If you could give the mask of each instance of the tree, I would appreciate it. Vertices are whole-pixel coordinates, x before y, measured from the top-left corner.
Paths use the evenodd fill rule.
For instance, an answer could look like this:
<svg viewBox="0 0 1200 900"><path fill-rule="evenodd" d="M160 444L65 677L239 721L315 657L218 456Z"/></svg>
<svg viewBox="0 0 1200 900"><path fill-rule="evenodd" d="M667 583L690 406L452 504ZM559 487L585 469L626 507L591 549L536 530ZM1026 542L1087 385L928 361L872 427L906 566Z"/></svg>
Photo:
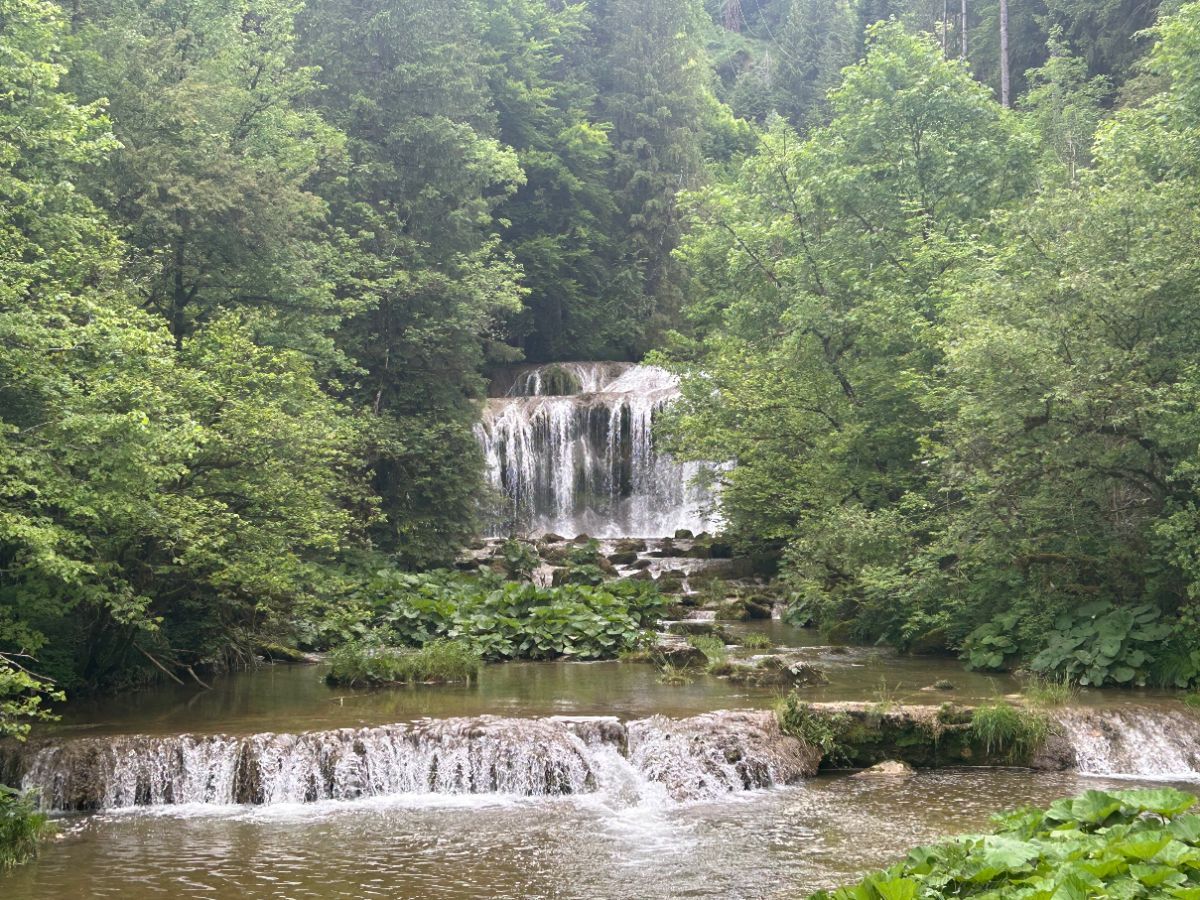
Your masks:
<svg viewBox="0 0 1200 900"><path fill-rule="evenodd" d="M466 0L432 4L418 0L361 3L344 0L311 6L303 17L303 55L321 70L321 89L312 95L325 117L346 133L350 166L320 184L338 229L338 260L331 277L338 296L358 309L339 334L339 344L359 369L344 394L367 418L371 478L385 517L371 531L376 545L408 565L450 560L459 543L470 534L482 485L482 467L471 429L476 417L485 344L500 337L500 318L519 309L518 269L499 243L496 209L523 181L516 154L495 138L496 119L487 94L488 69L478 6Z"/></svg>
<svg viewBox="0 0 1200 900"><path fill-rule="evenodd" d="M612 178L624 227L622 235L629 261L641 275L636 290L625 294L634 307L621 310L623 320L631 325L625 351L636 356L645 350L654 333L669 322L681 301L683 275L672 256L682 231L675 198L679 191L698 185L703 175L702 130L715 102L707 91L708 74L700 41L702 9L692 0L611 0L599 25L603 34L598 117L611 125L616 154Z"/></svg>
<svg viewBox="0 0 1200 900"><path fill-rule="evenodd" d="M673 431L673 449L688 456L732 461L723 478L723 509L737 535L749 543L789 547L787 571L796 589L835 620L852 617L860 603L884 605L890 574L907 561L929 471L920 461L928 421L922 403L942 358L935 336L947 300L946 279L969 262L972 236L985 229L994 211L1015 203L1028 187L1031 153L1021 128L957 62L945 62L934 39L911 35L895 22L873 27L866 61L847 69L843 85L832 94L833 121L803 140L779 120L732 180L699 193L691 200L695 224L683 247L698 284L706 287L688 307L702 341L686 350L684 396ZM864 615L863 631L882 624Z"/></svg>
<svg viewBox="0 0 1200 900"><path fill-rule="evenodd" d="M856 54L856 39L852 9L844 0L794 0L787 18L779 33L778 57L773 78L775 108L798 129L803 130L823 124L828 112L827 93L840 82L842 68L852 63Z"/></svg>

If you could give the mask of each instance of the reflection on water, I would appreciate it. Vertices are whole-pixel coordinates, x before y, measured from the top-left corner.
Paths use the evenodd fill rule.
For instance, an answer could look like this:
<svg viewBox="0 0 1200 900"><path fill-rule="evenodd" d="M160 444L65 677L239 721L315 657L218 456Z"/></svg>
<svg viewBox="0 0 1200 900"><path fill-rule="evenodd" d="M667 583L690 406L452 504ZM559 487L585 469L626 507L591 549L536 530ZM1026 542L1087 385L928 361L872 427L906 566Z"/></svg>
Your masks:
<svg viewBox="0 0 1200 900"><path fill-rule="evenodd" d="M67 705L60 728L70 733L243 733L320 730L414 721L426 717L439 718L488 714L505 716L614 715L624 719L654 715L685 716L716 709L771 707L781 694L780 688L744 686L699 673L688 685L663 684L652 665L618 662L577 663L548 662L489 665L473 685L414 686L372 691L331 688L323 682L323 666L271 666L216 679L210 692L191 686L168 685L133 694ZM881 648L820 646L817 633L771 621L727 625L733 638L751 631L766 632L780 648L790 648L828 672L829 685L801 689L812 701L877 700L939 704L946 701L973 703L1016 691L1019 684L1009 676L965 671L956 659L945 657L904 657ZM1083 691L1077 701L1085 705L1175 701L1150 691ZM941 679L954 684L952 692L931 689Z"/></svg>
<svg viewBox="0 0 1200 900"><path fill-rule="evenodd" d="M1032 804L1095 787L1131 785L1068 775L1037 775L1015 770L963 770L925 773L907 781L823 777L797 787L738 795L718 803L621 805L605 796L550 800L432 796L271 808L197 809L111 814L66 821L64 837L47 848L40 860L0 880L0 896L16 898L120 897L131 900L160 897L215 898L474 898L772 898L795 897L888 862L911 846L955 832L983 828L995 809Z"/></svg>

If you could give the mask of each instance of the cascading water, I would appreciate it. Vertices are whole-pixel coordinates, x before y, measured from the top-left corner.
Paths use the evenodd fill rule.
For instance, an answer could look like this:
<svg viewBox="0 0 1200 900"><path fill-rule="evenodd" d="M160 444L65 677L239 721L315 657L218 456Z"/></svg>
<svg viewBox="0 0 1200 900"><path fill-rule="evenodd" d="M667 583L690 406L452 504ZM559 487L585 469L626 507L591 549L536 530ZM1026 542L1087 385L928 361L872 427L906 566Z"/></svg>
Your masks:
<svg viewBox="0 0 1200 900"><path fill-rule="evenodd" d="M76 739L24 750L6 763L25 788L35 788L46 808L62 810L193 804L284 804L412 794L500 794L532 797L599 793L634 804L663 797L688 800L793 782L815 772L820 754L795 739L782 735L771 712L722 712L680 720L656 718L623 724L612 718L511 719L492 717L428 720L413 724L299 734L145 736Z"/></svg>
<svg viewBox="0 0 1200 900"><path fill-rule="evenodd" d="M1080 707L1064 710L1057 715L1059 729L1074 753L1076 769L1083 774L1124 776L1187 781L1200 779L1200 719L1184 711L1143 707L1092 709Z"/></svg>
<svg viewBox="0 0 1200 900"><path fill-rule="evenodd" d="M587 534L598 537L636 536L646 537L669 536L682 529L700 532L714 525L712 493L692 482L705 467L698 463L680 463L655 449L652 432L655 416L679 395L677 379L661 369L624 363L563 363L512 370L497 375L491 399L475 432L485 455L489 482L505 499L505 508L490 529L494 537L508 532Z"/></svg>

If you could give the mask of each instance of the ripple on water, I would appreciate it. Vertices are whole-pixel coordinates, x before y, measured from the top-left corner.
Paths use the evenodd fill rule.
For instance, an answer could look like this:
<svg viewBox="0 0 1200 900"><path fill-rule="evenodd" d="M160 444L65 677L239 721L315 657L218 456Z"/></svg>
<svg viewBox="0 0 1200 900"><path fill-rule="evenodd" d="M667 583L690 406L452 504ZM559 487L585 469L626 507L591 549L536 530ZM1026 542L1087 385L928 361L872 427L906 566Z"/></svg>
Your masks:
<svg viewBox="0 0 1200 900"><path fill-rule="evenodd" d="M1098 787L1129 784L1065 774L1034 774L1016 770L965 770L924 773L908 780L864 780L830 775L790 788L745 793L722 800L680 804L655 801L628 807L596 797L543 799L467 796L414 796L262 808L144 810L65 820L64 838L49 845L40 860L0 880L0 895L18 900L105 897L139 900L163 897L219 899L385 897L393 900L491 898L640 900L648 896L667 898L715 897L754 900L789 897L846 880L867 868L885 864L914 844L985 826L992 812Z"/></svg>

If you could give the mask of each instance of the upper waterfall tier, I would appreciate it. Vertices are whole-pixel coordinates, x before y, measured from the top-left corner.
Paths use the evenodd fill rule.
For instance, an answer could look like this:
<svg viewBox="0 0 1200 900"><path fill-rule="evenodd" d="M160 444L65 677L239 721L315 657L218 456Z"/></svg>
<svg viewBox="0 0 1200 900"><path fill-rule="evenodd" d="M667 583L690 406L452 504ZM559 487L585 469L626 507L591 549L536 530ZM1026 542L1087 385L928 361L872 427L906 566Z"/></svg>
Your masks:
<svg viewBox="0 0 1200 900"><path fill-rule="evenodd" d="M485 454L489 482L506 498L504 508L490 530L493 535L519 532L651 537L670 536L678 530L704 531L714 525L711 492L692 482L705 467L698 463L680 463L655 448L652 428L657 415L680 394L676 378L660 368L623 363L597 362L522 366L496 373L489 402L475 433Z"/></svg>

